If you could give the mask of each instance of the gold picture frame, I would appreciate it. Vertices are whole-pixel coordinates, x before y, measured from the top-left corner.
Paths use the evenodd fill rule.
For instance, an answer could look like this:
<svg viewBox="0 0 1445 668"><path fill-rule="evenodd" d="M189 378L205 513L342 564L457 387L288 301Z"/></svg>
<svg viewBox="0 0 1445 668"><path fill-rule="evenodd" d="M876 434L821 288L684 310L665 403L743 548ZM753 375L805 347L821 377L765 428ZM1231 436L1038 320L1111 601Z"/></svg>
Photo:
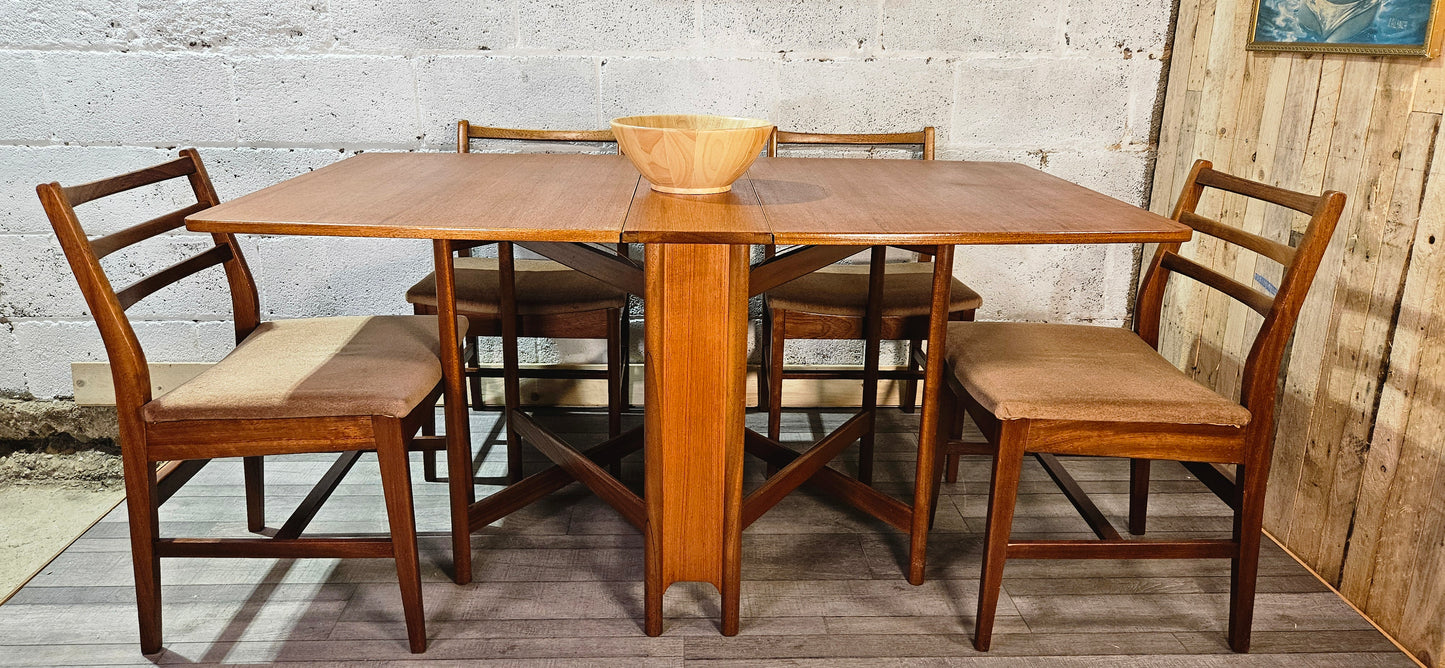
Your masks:
<svg viewBox="0 0 1445 668"><path fill-rule="evenodd" d="M1441 21L1441 13L1445 0L1406 0L1427 5L1424 31L1419 43L1382 42L1378 43L1339 41L1277 40L1261 39L1259 24L1262 4L1277 4L1279 0L1253 0L1248 39L1245 49L1253 51L1333 53L1363 55L1398 56L1428 58L1438 57L1440 52L1445 23ZM1306 20L1312 18L1319 24L1317 28L1329 29L1321 15L1338 21L1336 28L1358 19L1349 13L1360 6L1373 11L1368 21L1387 20L1376 15L1383 3L1379 0L1303 0L1299 6L1313 16L1301 16ZM1314 6L1321 6L1324 11L1315 12ZM1357 35L1364 30L1357 29Z"/></svg>

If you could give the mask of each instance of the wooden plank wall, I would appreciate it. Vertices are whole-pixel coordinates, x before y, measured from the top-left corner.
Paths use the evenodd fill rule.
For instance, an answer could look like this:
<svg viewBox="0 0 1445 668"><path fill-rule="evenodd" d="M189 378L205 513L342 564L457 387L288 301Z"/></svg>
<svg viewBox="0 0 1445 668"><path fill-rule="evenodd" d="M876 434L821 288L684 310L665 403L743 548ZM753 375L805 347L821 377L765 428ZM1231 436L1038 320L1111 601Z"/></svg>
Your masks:
<svg viewBox="0 0 1445 668"><path fill-rule="evenodd" d="M1284 377L1266 525L1277 537L1428 665L1445 668L1445 312L1445 262L1438 250L1445 242L1445 159L1438 136L1445 99L1445 60L1245 52L1252 0L1180 0L1153 191L1153 209L1167 214L1194 158L1210 158L1219 169L1310 193L1334 188L1349 195L1348 207L1298 325ZM1217 292L1177 283L1168 294L1161 351L1201 380L1225 392L1238 392L1240 365L1261 318ZM1303 230L1304 216L1213 194L1202 203L1199 211L1284 242ZM1198 240L1188 253L1248 283L1277 283L1280 268L1271 261Z"/></svg>

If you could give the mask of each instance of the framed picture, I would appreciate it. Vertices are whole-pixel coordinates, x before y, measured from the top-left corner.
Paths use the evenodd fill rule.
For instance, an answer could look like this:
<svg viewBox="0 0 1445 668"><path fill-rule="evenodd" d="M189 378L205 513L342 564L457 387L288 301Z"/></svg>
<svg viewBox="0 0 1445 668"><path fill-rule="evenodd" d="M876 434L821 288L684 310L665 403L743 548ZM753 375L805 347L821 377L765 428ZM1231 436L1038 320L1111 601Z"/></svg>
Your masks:
<svg viewBox="0 0 1445 668"><path fill-rule="evenodd" d="M1438 14L1443 0L1255 0L1247 50L1289 51L1433 57L1439 54L1441 30Z"/></svg>

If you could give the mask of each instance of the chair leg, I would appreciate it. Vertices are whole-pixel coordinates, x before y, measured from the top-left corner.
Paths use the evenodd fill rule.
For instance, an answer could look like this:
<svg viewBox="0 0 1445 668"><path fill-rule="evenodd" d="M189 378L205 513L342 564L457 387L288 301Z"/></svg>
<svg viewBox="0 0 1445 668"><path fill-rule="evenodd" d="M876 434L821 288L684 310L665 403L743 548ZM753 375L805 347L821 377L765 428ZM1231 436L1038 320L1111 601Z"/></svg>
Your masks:
<svg viewBox="0 0 1445 668"><path fill-rule="evenodd" d="M870 253L870 267L868 293L865 312L864 343L863 395L860 409L869 415L868 430L860 437L858 474L858 480L866 485L872 485L877 414L877 394L879 375L878 371L881 344L882 302L885 275L886 247L874 246Z"/></svg>
<svg viewBox="0 0 1445 668"><path fill-rule="evenodd" d="M975 648L980 651L989 651L1007 553L1028 427L1027 421L1019 420L1002 421L992 472L987 521L984 540L984 551L974 641Z"/></svg>
<svg viewBox="0 0 1445 668"><path fill-rule="evenodd" d="M957 484L960 464L960 456L955 454L948 454L945 458L945 481L950 484Z"/></svg>
<svg viewBox="0 0 1445 668"><path fill-rule="evenodd" d="M872 486L874 468L877 413L877 396L879 380L878 371L881 341L876 338L869 338L865 343L864 377L861 410L868 413L870 422L868 430L859 438L858 480L866 485Z"/></svg>
<svg viewBox="0 0 1445 668"><path fill-rule="evenodd" d="M900 384L900 410L905 413L911 413L915 411L917 395L917 381L913 379L905 379ZM910 339L907 353L907 370L914 372L919 372L920 368L917 362L917 355L922 354L922 339Z"/></svg>
<svg viewBox="0 0 1445 668"><path fill-rule="evenodd" d="M765 411L770 411L770 376L771 372L772 332L771 312L765 300L763 306L758 340L760 348L758 380L758 409Z"/></svg>
<svg viewBox="0 0 1445 668"><path fill-rule="evenodd" d="M467 378L472 411L481 411L485 409L485 404L482 381L480 374L468 374ZM467 337L465 350L471 350L471 354L464 362L464 367L480 367L480 342L479 337Z"/></svg>
<svg viewBox="0 0 1445 668"><path fill-rule="evenodd" d="M951 389L945 382L939 394L940 408L937 443L938 449L935 456L941 462L950 456L944 455L944 450L947 446L948 441L955 435L957 422L958 402ZM930 530L934 526L938 504L940 488L939 478L944 473L943 468L936 465L936 474L932 483L929 526Z"/></svg>
<svg viewBox="0 0 1445 668"><path fill-rule="evenodd" d="M1239 497L1239 508L1235 515L1234 538L1239 544L1238 554L1232 563L1228 643L1235 652L1249 652L1255 599L1259 553L1262 537L1262 522L1268 472L1268 450L1261 465L1239 465L1236 478Z"/></svg>
<svg viewBox="0 0 1445 668"><path fill-rule="evenodd" d="M946 481L950 484L956 484L958 479L961 456L957 454L948 454L945 461ZM950 439L961 439L965 420L968 413L964 410L956 410L953 417ZM966 311L967 320L972 320L973 311ZM953 396L951 389L947 389L948 396Z"/></svg>
<svg viewBox="0 0 1445 668"><path fill-rule="evenodd" d="M248 531L255 533L261 532L265 527L264 492L264 471L263 457L258 456L243 457L243 472L247 514L247 521Z"/></svg>
<svg viewBox="0 0 1445 668"><path fill-rule="evenodd" d="M786 315L784 311L774 311L772 315L769 357L768 386L768 437L775 440L780 439L782 386L784 366L784 354L786 325Z"/></svg>
<svg viewBox="0 0 1445 668"><path fill-rule="evenodd" d="M876 398L873 406L864 406L864 410L874 412L874 417L870 418L871 423L868 430L859 439L858 481L865 485L872 486L875 454L876 416ZM870 384L865 381L864 392L876 397L877 381Z"/></svg>
<svg viewBox="0 0 1445 668"><path fill-rule="evenodd" d="M621 406L624 411L632 408L632 391L630 366L631 354L631 336L629 306L625 306L621 311L620 351L622 389L622 401Z"/></svg>
<svg viewBox="0 0 1445 668"><path fill-rule="evenodd" d="M139 627L141 650L143 654L154 654L162 649L162 633L160 571L159 559L155 552L155 542L158 538L158 516L156 500L156 475L154 465L145 458L143 444L123 444L123 464Z"/></svg>
<svg viewBox="0 0 1445 668"><path fill-rule="evenodd" d="M443 482L438 474L437 463L437 452L432 450L425 450L421 453L423 465L423 479L428 482ZM421 434L425 436L435 436L437 423L435 411L435 405L427 419L422 421L420 428Z"/></svg>
<svg viewBox="0 0 1445 668"><path fill-rule="evenodd" d="M413 653L424 652L427 644L420 578L420 574L409 460L401 425L398 419L378 417L373 419L379 465L387 510L393 551L400 589L410 648Z"/></svg>
<svg viewBox="0 0 1445 668"><path fill-rule="evenodd" d="M1143 535L1146 531L1147 513L1150 473L1150 460L1144 459L1131 459L1130 479L1129 532L1134 535Z"/></svg>
<svg viewBox="0 0 1445 668"><path fill-rule="evenodd" d="M623 402L623 377L622 373L624 358L622 339L623 313L615 310L608 315L609 324L607 343L608 422L608 437L615 437L621 434L621 414ZM610 471L614 477L620 478L622 474L622 464L620 460L611 463Z"/></svg>
<svg viewBox="0 0 1445 668"><path fill-rule="evenodd" d="M503 361L503 374L505 405L506 410L504 416L507 438L506 452L508 477L511 482L519 482L523 477L523 453L519 437L514 427L512 413L520 408L518 335L518 318L515 299L515 279L513 259L513 245L509 242L498 243L501 330Z"/></svg>
<svg viewBox="0 0 1445 668"><path fill-rule="evenodd" d="M422 451L424 480L431 482L440 482L437 471L437 459L435 451ZM469 365L474 364L479 366L480 353L479 342L476 337L468 337L464 351L469 348L473 353L471 357L462 359L464 368ZM423 435L436 435L436 424L435 409L432 414L428 420L423 421L421 428ZM471 399L473 407L481 405L482 397L480 390L480 380L478 376L471 392ZM413 303L414 315L436 315L436 309Z"/></svg>

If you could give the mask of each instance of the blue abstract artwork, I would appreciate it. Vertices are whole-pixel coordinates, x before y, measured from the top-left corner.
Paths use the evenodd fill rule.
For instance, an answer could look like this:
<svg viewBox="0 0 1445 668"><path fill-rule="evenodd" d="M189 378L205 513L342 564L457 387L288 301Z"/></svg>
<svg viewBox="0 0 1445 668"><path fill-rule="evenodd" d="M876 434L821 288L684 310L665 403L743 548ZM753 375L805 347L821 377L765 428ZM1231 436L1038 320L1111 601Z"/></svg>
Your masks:
<svg viewBox="0 0 1445 668"><path fill-rule="evenodd" d="M1427 43L1433 0L1259 0L1253 38L1255 42L1332 44L1420 46Z"/></svg>

